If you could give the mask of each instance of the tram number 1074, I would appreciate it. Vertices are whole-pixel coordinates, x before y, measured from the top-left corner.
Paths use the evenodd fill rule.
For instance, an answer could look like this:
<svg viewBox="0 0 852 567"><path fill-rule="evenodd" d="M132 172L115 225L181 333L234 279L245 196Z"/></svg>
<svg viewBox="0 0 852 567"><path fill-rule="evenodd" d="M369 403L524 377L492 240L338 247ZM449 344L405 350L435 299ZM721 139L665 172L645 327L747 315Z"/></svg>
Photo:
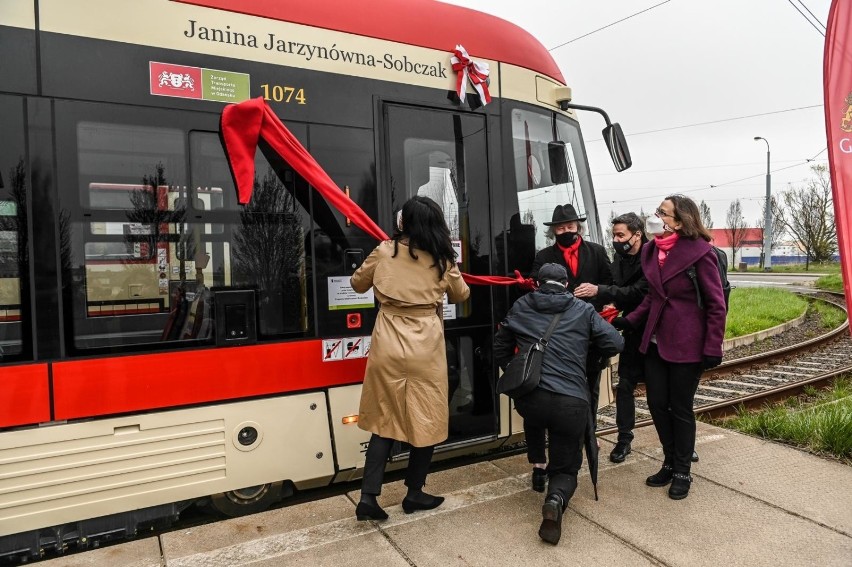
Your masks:
<svg viewBox="0 0 852 567"><path fill-rule="evenodd" d="M263 92L263 99L269 101L290 103L293 99L300 105L306 104L306 99L304 89L286 86L263 84L261 88Z"/></svg>

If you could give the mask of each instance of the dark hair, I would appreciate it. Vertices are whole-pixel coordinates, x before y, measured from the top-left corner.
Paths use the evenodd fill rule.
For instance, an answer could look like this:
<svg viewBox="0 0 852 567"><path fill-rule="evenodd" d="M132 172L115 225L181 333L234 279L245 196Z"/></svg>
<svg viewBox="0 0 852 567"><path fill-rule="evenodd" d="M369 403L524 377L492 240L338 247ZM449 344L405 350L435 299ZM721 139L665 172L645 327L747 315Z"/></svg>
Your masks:
<svg viewBox="0 0 852 567"><path fill-rule="evenodd" d="M612 219L611 223L613 226L617 224L625 224L628 230L632 233L640 232L644 238L645 227L644 226L644 222L639 216L632 212L628 212Z"/></svg>
<svg viewBox="0 0 852 567"><path fill-rule="evenodd" d="M694 240L701 238L708 242L712 241L712 236L706 227L703 225L699 209L695 202L690 198L680 194L675 194L666 197L665 200L672 202L674 209L673 213L675 219L681 222L682 226L679 230L682 236Z"/></svg>
<svg viewBox="0 0 852 567"><path fill-rule="evenodd" d="M436 267L439 274L439 280L443 278L445 271L455 263L456 254L452 247L449 230L446 224L441 207L433 200L427 197L419 196L414 196L405 203L402 208L402 231L393 233L394 249L393 258L397 253L400 240L408 238L409 254L412 258L417 259L415 249L425 251L433 257L434 263L431 267Z"/></svg>

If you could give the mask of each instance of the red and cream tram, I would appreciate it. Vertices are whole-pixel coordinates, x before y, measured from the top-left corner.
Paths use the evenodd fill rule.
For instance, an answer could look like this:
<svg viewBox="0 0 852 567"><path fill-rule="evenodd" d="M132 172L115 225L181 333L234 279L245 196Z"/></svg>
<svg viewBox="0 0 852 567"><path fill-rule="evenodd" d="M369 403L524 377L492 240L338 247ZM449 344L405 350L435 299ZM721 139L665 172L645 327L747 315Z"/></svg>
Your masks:
<svg viewBox="0 0 852 567"><path fill-rule="evenodd" d="M310 183L263 143L257 155L252 201L240 205L218 129L224 105L261 96L341 189L388 233L400 204L415 194L430 196L443 206L465 273L503 276L528 269L537 250L547 245L543 226L555 205L570 202L587 215L591 239L601 240L594 194L575 108L560 71L545 48L520 28L494 17L438 2L377 0L355 4L334 0L294 3L265 0L4 0L0 5L0 346L0 557L37 557L43 550L90 545L100 537L130 535L150 522L174 517L200 498L230 516L260 510L296 490L359 478L368 436L354 422L376 308L372 296L354 294L347 278L377 243L312 189ZM492 384L498 372L490 355L493 330L518 292L508 287L474 286L469 301L444 309L450 386L450 437L438 450L438 458L492 449L517 438L520 429L507 399L494 397ZM605 130L618 169L628 166L618 126ZM451 61L457 44L472 54L454 70ZM484 68L488 64L488 82L473 89Z"/></svg>

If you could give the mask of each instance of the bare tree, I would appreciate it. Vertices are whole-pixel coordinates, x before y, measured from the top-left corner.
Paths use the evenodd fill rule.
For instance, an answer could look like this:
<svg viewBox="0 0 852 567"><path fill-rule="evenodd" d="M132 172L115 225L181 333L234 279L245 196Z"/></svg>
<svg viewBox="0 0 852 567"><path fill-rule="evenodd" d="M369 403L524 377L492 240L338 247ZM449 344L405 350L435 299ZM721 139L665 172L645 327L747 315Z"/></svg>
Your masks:
<svg viewBox="0 0 852 567"><path fill-rule="evenodd" d="M607 224L607 229L603 231L604 236L603 241L606 252L610 259L614 258L615 254L614 249L612 245L612 239L608 237L611 234L612 222L618 215L614 209L610 211L608 226Z"/></svg>
<svg viewBox="0 0 852 567"><path fill-rule="evenodd" d="M748 229L742 211L742 207L739 199L730 203L727 213L727 228L725 229L732 252L732 264L736 264L736 252L741 248Z"/></svg>
<svg viewBox="0 0 852 567"><path fill-rule="evenodd" d="M713 228L713 223L709 206L702 200L699 205L700 215L702 223L708 230Z"/></svg>
<svg viewBox="0 0 852 567"><path fill-rule="evenodd" d="M774 195L771 198L771 236L770 250L776 248L783 240L787 232L784 209ZM763 234L764 229L765 219L762 213L756 221L755 225ZM761 205L761 210L765 210L765 199ZM761 256L761 267L763 267L763 259Z"/></svg>
<svg viewBox="0 0 852 567"><path fill-rule="evenodd" d="M831 260L837 249L837 237L833 205L831 184L827 167L823 165L812 165L811 170L814 177L805 181L805 186L797 188L791 185L781 196L785 211L785 227L798 242L799 247L806 253L806 271L811 261L819 263Z"/></svg>

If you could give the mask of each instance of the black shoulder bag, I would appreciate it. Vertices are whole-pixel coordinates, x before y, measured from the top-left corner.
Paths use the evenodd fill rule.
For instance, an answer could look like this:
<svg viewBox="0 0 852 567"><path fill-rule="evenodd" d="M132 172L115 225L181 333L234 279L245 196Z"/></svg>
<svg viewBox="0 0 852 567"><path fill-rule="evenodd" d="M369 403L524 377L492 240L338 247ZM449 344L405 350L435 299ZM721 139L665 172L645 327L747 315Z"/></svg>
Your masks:
<svg viewBox="0 0 852 567"><path fill-rule="evenodd" d="M498 394L505 394L514 399L518 399L531 392L538 387L540 381L542 360L545 349L552 334L561 317L562 312L558 312L553 318L544 336L530 346L527 352L518 352L509 363L497 382L496 389Z"/></svg>

